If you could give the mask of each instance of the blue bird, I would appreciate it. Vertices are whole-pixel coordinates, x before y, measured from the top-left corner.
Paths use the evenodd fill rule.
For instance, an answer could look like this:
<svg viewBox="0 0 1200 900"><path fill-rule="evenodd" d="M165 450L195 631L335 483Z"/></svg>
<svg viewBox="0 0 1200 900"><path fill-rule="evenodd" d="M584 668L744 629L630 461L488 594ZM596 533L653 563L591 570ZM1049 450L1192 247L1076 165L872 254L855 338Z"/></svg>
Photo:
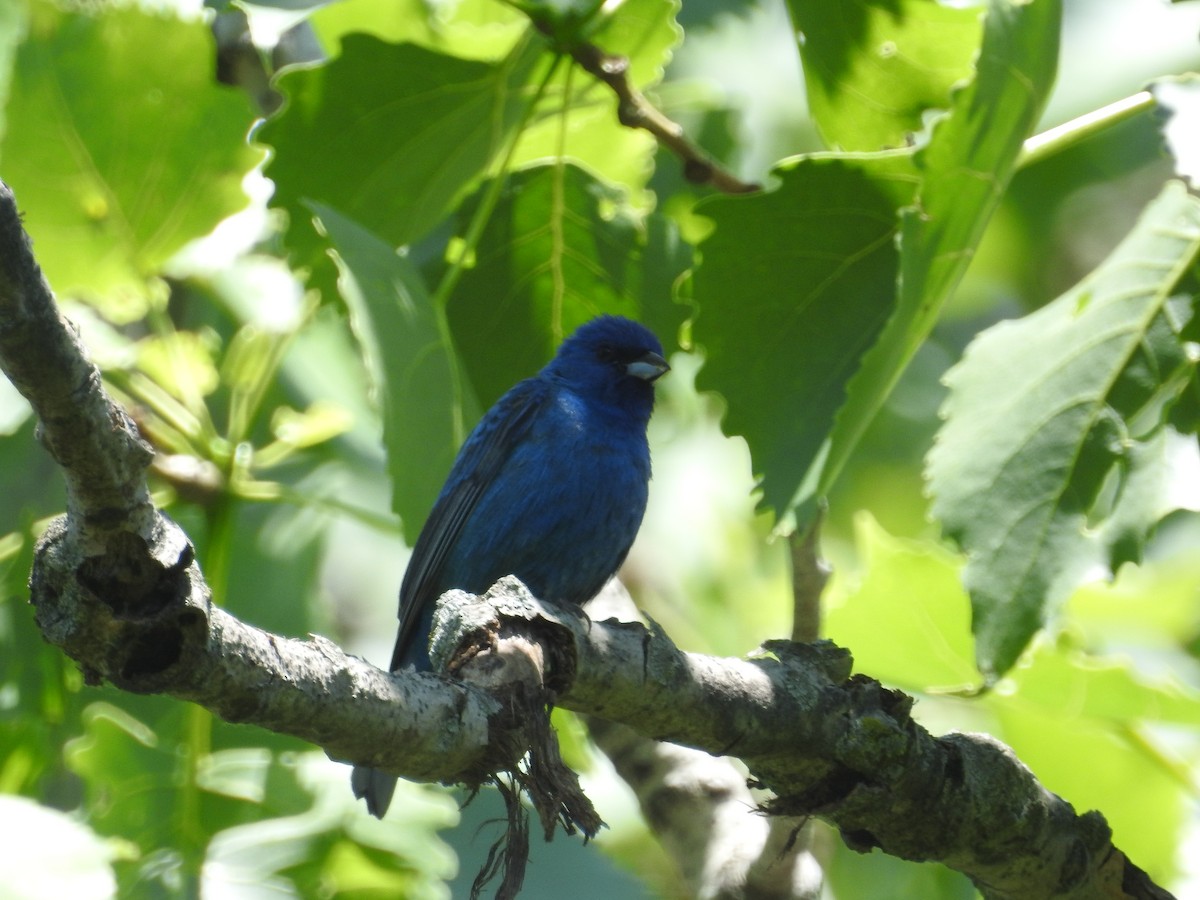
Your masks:
<svg viewBox="0 0 1200 900"><path fill-rule="evenodd" d="M436 600L453 588L481 594L504 575L517 575L538 599L580 605L595 596L624 561L644 516L651 468L646 432L654 401L653 383L669 369L659 340L642 325L621 317L603 316L586 323L562 343L555 357L536 375L515 385L489 410L465 441L413 551L399 594L399 630L390 670L429 671L428 643ZM351 781L356 796L365 800L370 813L381 818L389 806L397 779L378 770L356 766Z"/></svg>

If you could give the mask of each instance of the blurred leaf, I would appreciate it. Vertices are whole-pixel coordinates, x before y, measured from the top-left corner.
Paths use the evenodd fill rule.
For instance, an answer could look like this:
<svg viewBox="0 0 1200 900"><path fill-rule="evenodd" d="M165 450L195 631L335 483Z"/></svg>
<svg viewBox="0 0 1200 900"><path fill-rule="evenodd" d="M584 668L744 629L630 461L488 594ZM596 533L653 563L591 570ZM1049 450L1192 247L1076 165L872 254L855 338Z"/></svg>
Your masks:
<svg viewBox="0 0 1200 900"><path fill-rule="evenodd" d="M454 342L481 405L487 407L514 383L535 373L553 354L559 342L581 324L605 312L638 319L655 331L670 352L685 310L672 301L672 286L691 261L690 248L680 241L673 223L657 213L640 220L625 207L626 195L572 165L546 165L515 173L509 178L477 246L473 266L465 270L447 307ZM473 202L461 213L464 221L474 214Z"/></svg>
<svg viewBox="0 0 1200 900"><path fill-rule="evenodd" d="M201 398L215 391L220 381L214 360L219 341L213 332L175 331L164 335L152 335L142 339L136 346L139 368L159 386L166 390L193 410L203 405Z"/></svg>
<svg viewBox="0 0 1200 900"><path fill-rule="evenodd" d="M719 391L728 403L725 432L744 436L751 447L754 471L762 476L763 502L782 515L790 506L822 450L845 398L846 385L894 310L898 261L895 242L898 209L911 202L917 181L910 153L897 152L847 157L819 156L790 161L777 169L778 189L751 197L715 197L698 204L697 213L714 221L716 230L700 246L702 261L692 278L699 311L692 331L707 360L697 379L700 389Z"/></svg>
<svg viewBox="0 0 1200 900"><path fill-rule="evenodd" d="M980 894L965 876L937 863L914 863L881 853L862 854L852 850L839 838L830 836L831 858L825 865L827 887L832 890L834 897L847 899L886 897L895 900L977 900Z"/></svg>
<svg viewBox="0 0 1200 900"><path fill-rule="evenodd" d="M965 579L971 595L979 665L989 680L1003 674L1065 596L1084 580L1138 558L1146 535L1168 511L1196 501L1173 492L1171 471L1178 463L1162 430L1163 409L1195 372L1177 333L1193 312L1168 300L1200 251L1200 203L1179 184L1170 184L1145 213L1133 232L1089 279L1032 315L992 327L975 340L947 378L952 389L944 411L947 420L929 457L928 474L934 497L933 513L970 556Z"/></svg>
<svg viewBox="0 0 1200 900"><path fill-rule="evenodd" d="M6 104L9 94L17 49L26 36L28 9L24 3L0 3L0 144L6 128Z"/></svg>
<svg viewBox="0 0 1200 900"><path fill-rule="evenodd" d="M853 650L857 667L886 682L908 690L961 689L978 684L978 674L973 664L967 595L961 584L961 560L933 542L898 539L887 534L865 510L855 518L856 552L863 562L864 574L849 587L838 583L825 615L824 628L828 637Z"/></svg>
<svg viewBox="0 0 1200 900"><path fill-rule="evenodd" d="M1059 40L1060 0L998 1L990 4L975 79L953 96L950 112L934 126L928 145L918 150L913 159L922 180L913 205L903 211L900 241L899 298L894 312L879 338L867 352L848 389L848 399L832 436L830 457L821 474L819 493L825 494L913 356L931 332L944 305L958 285L1009 182L1024 139L1033 132L1054 81Z"/></svg>
<svg viewBox="0 0 1200 900"><path fill-rule="evenodd" d="M312 263L318 244L309 223L313 203L334 208L393 246L406 244L430 230L476 184L526 112L526 86L544 58L542 42L531 36L522 41L503 62L492 64L463 60L410 44L390 45L366 34L346 35L341 55L325 67L285 72L277 83L289 99L282 113L262 126L255 138L275 148L266 172L277 184L273 203L289 212L288 246L302 262Z"/></svg>
<svg viewBox="0 0 1200 900"><path fill-rule="evenodd" d="M1188 180L1194 189L1200 189L1200 74L1190 73L1179 77L1158 79L1151 87L1156 101L1170 113L1162 128L1169 150L1175 161L1175 170L1178 175Z"/></svg>
<svg viewBox="0 0 1200 900"><path fill-rule="evenodd" d="M822 0L788 0L789 11L797 29L810 111L828 146L846 150L872 150L903 147L924 127L923 117L927 110L949 107L951 86L970 78L979 46L981 7L951 7L932 0L865 0L853 3L829 3Z"/></svg>
<svg viewBox="0 0 1200 900"><path fill-rule="evenodd" d="M68 766L83 780L90 823L102 834L120 836L140 847L143 853L175 844L174 825L178 793L176 775L181 761L173 746L164 746L155 731L120 708L104 702L94 702L87 707L83 716L84 735L66 744L64 751ZM181 706L174 718L182 719ZM183 733L178 724L172 731Z"/></svg>
<svg viewBox="0 0 1200 900"><path fill-rule="evenodd" d="M507 4L489 0L459 0L447 3L430 3L425 0L358 0L352 3L328 3L312 17L314 28L328 47L335 47L353 33L365 33L392 44L413 43L432 50L466 59L496 61L507 55L529 27L529 18Z"/></svg>
<svg viewBox="0 0 1200 900"><path fill-rule="evenodd" d="M114 848L72 817L24 798L0 795L0 821L4 821L5 837L0 843L0 894L7 900L60 900L66 896L74 900L106 900L116 895L116 883L111 864Z"/></svg>
<svg viewBox="0 0 1200 900"><path fill-rule="evenodd" d="M1104 647L1114 642L1120 647L1145 647L1154 652L1156 658L1195 639L1200 629L1200 614L1196 601L1200 584L1200 554L1194 553L1195 541L1186 539L1173 553L1148 560L1142 565L1122 567L1113 582L1088 584L1073 593L1067 608L1071 631L1080 635L1080 641L1087 647Z"/></svg>
<svg viewBox="0 0 1200 900"><path fill-rule="evenodd" d="M297 448L309 447L330 440L347 431L351 424L350 414L338 405L317 400L302 412L286 407L278 407L273 411L271 424L272 432L281 443Z"/></svg>
<svg viewBox="0 0 1200 900"><path fill-rule="evenodd" d="M451 874L455 860L436 832L456 823L458 816L453 799L444 792L401 781L395 803L405 814L379 821L362 814L348 788L346 767L332 763L319 752L309 752L265 766L245 754L230 760L224 783L236 791L263 790L268 802L261 812L273 811L276 798L288 799L286 815L266 817L216 833L207 850L203 874L203 895L242 900L282 896L310 897L358 892L356 896L434 898L445 896L441 880Z"/></svg>
<svg viewBox="0 0 1200 900"><path fill-rule="evenodd" d="M1013 703L1037 706L1042 714L1076 716L1094 721L1098 725L1105 722L1118 729L1140 722L1158 722L1195 726L1200 725L1200 693L1180 683L1149 683L1135 671L1129 662L1092 657L1082 653L1043 649L1034 654L1029 666L1016 670L1011 674L1016 688Z"/></svg>
<svg viewBox="0 0 1200 900"><path fill-rule="evenodd" d="M202 20L187 21L129 6L104 8L103 14L59 13L38 2L29 35L19 48L0 157L37 248L39 262L57 292L87 295L114 321L131 321L146 312L146 281L184 243L207 234L219 221L247 204L240 182L262 156L244 141L254 115L243 94L216 84L211 75L214 48L211 34Z"/></svg>
<svg viewBox="0 0 1200 900"><path fill-rule="evenodd" d="M1132 732L1123 735L1113 729L1110 723L1097 723L1084 717L1060 713L1042 713L1026 708L1004 705L998 710L1002 726L1001 737L1047 788L1065 798L1078 810L1100 809L1113 831L1113 842L1158 884L1169 884L1178 866L1176 853L1184 823L1189 791L1176 776L1154 758L1154 751Z"/></svg>
<svg viewBox="0 0 1200 900"><path fill-rule="evenodd" d="M462 436L463 406L456 383L455 361L422 278L410 262L364 227L329 207L313 203L312 207L335 250L339 273L339 289L349 310L352 329L360 345L381 411L388 468L393 483L393 507L400 516L408 544L412 546L448 472Z"/></svg>

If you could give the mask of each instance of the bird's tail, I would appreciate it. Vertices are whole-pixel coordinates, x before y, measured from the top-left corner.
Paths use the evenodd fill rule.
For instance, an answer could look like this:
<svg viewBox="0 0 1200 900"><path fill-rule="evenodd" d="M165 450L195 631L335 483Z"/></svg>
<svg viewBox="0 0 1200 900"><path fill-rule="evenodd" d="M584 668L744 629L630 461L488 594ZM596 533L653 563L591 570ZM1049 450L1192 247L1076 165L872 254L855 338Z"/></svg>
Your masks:
<svg viewBox="0 0 1200 900"><path fill-rule="evenodd" d="M397 777L372 768L355 766L352 772L351 781L352 789L356 797L365 800L369 813L377 818L383 818L391 802L397 783Z"/></svg>

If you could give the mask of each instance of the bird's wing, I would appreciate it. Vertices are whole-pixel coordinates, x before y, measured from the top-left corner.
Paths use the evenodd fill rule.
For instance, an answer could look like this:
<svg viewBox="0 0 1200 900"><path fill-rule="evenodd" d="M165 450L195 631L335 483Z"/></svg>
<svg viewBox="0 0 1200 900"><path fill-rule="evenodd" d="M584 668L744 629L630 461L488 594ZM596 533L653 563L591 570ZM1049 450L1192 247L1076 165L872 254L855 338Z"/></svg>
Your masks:
<svg viewBox="0 0 1200 900"><path fill-rule="evenodd" d="M399 595L399 631L392 661L392 671L398 669L423 609L437 599L444 564L480 498L494 482L515 447L521 443L537 413L545 405L547 394L545 383L530 379L514 387L491 408L463 445L438 499L415 544Z"/></svg>

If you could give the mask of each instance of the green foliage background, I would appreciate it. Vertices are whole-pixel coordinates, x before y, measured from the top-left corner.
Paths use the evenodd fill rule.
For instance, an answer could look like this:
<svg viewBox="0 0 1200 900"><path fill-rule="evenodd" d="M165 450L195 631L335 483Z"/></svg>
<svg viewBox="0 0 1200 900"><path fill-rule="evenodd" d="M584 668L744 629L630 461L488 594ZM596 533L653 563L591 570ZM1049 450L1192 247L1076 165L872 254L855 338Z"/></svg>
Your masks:
<svg viewBox="0 0 1200 900"><path fill-rule="evenodd" d="M108 381L156 445L155 496L189 531L217 600L248 621L291 636L317 630L378 661L386 659L405 556L466 430L501 391L538 368L573 327L602 311L639 317L675 355L652 427L656 475L645 527L624 574L642 604L684 648L739 655L790 629L785 533L807 528L825 499L824 546L838 568L826 600L825 633L852 649L859 670L921 696L918 714L932 730L985 730L1006 741L1053 791L1109 817L1118 845L1162 883L1195 889L1200 873L1180 849L1195 836L1200 714L1200 485L1197 293L1200 204L1183 179L1200 175L1197 3L1003 2L949 7L927 0L726 4L664 0L512 6L493 1L213 4L0 0L0 175L14 187L43 268ZM25 404L0 381L0 818L0 895L19 897L459 897L486 852L490 797L460 812L454 792L406 784L389 820L377 823L351 802L344 769L308 746L165 700L92 687L38 635L23 599L34 539L64 498ZM565 714L559 732L610 827L594 849L563 840L535 849L525 896L562 896L683 896L630 800ZM619 126L614 97L557 51L583 38L629 58L632 81L721 164L767 190L733 198L690 184L648 134ZM971 885L950 870L849 853L832 836L816 844L834 896L972 897ZM245 14L264 49L291 23L311 53L274 73L267 115L246 92L217 83L212 18L235 28ZM1102 113L1027 144L1029 136L1097 109ZM271 69L281 61L263 49L242 62Z"/></svg>

